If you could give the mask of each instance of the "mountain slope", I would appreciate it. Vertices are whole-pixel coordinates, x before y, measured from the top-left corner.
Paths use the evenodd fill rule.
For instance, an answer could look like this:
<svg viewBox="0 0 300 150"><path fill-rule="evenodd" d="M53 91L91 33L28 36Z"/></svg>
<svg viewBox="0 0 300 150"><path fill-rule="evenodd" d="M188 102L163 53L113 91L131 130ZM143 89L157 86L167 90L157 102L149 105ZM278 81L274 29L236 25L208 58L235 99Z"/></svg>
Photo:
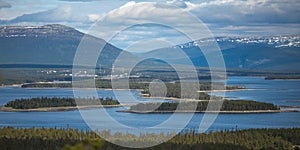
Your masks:
<svg viewBox="0 0 300 150"><path fill-rule="evenodd" d="M300 70L300 35L294 36L272 37L241 38L228 38L226 37L216 38L217 42L219 45L224 58L225 64L227 68L259 69L270 70ZM182 55L172 56L172 53L178 51L183 51L192 61L194 65L204 67L208 67L205 57L197 45L205 44L209 39L204 40L200 40L187 43L179 45L172 47L155 50L146 53L140 54L150 57L156 58L158 57L170 60L173 64L183 64L184 56ZM215 55L213 52L208 55Z"/></svg>
<svg viewBox="0 0 300 150"><path fill-rule="evenodd" d="M84 34L72 28L66 26L54 24L55 25L35 26L8 26L0 27L0 64L44 64L65 65L69 65L73 64L74 55L75 55L78 44L79 45L80 41ZM102 52L101 56L98 60L98 64L107 65L111 65L116 57L123 51L107 43L103 40L92 36L86 35L87 39L94 42L99 45L103 45L106 44ZM124 53L130 57L134 57L130 53L126 52Z"/></svg>

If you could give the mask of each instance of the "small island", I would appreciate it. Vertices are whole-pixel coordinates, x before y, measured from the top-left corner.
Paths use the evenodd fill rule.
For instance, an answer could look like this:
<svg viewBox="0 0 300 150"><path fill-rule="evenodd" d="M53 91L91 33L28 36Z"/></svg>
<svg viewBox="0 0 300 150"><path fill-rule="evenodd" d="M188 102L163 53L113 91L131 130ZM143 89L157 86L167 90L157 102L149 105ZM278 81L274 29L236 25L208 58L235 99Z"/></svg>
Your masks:
<svg viewBox="0 0 300 150"><path fill-rule="evenodd" d="M281 76L277 75L279 76L269 76L265 77L265 80L299 80L300 78L300 76L295 76L297 75L293 76L289 75Z"/></svg>
<svg viewBox="0 0 300 150"><path fill-rule="evenodd" d="M206 111L209 101L201 101L185 102L178 107L180 103L176 102L172 102L154 103L140 103L132 106L127 110L122 110L118 112L140 113L174 113L175 111L181 113L195 113L193 112L200 113L228 113L232 114L249 113L260 113L281 112L297 112L297 110L282 110L277 106L273 104L248 100L225 100L222 105L220 109L220 111L216 110ZM221 102L219 101L214 101L213 100L212 105L214 105ZM197 105L196 109L195 110L195 105Z"/></svg>
<svg viewBox="0 0 300 150"><path fill-rule="evenodd" d="M212 89L211 83L199 83L199 89L197 90L185 90L183 95L182 96L181 83L177 82L174 83L167 83L165 84L166 88L166 91L162 91L159 87L157 88L152 89L152 91L149 90L149 87L143 88L141 91L141 96L145 97L154 98L163 98L171 100L191 100L195 99L202 100L208 100L212 98L210 97L218 97L216 96L210 95L206 92L213 92L211 91L221 92L225 92L239 90L245 90L245 88L238 86L229 86L223 87L225 86L221 83L217 84L214 88L216 89ZM196 84L191 86L192 87L198 87L198 83L189 82L191 83L182 83L185 84Z"/></svg>
<svg viewBox="0 0 300 150"><path fill-rule="evenodd" d="M105 107L116 107L123 106L118 101L108 97L104 99L105 98L77 98L77 100L74 99L76 98L55 97L50 98L48 97L36 97L38 98L22 99L18 99L9 102L3 106L0 107L0 111L13 112L33 112L38 111L36 112L55 111L64 111L80 109L94 108Z"/></svg>

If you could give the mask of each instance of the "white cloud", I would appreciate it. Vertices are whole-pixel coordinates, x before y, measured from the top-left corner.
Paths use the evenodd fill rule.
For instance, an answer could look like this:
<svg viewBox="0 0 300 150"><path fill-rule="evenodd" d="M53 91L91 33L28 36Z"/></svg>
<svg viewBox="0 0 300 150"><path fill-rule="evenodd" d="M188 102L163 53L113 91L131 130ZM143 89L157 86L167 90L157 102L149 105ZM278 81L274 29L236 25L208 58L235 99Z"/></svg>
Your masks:
<svg viewBox="0 0 300 150"><path fill-rule="evenodd" d="M43 11L25 14L22 15L9 20L2 19L2 25L35 25L56 24L62 24L67 25L73 27L82 31L86 31L91 25L93 23L99 19L100 19L106 14L96 6L91 7L91 6L86 5L72 4L74 3L66 5L68 4L59 5L58 7ZM83 10L84 11L79 11L79 10ZM89 8L91 9L86 9Z"/></svg>
<svg viewBox="0 0 300 150"><path fill-rule="evenodd" d="M188 1L174 0L166 2L166 3L175 5L177 7L168 6L155 2L142 2L138 3L133 1L127 3L120 7L109 12L98 25L101 28L98 33L97 30L89 32L107 40L109 40L111 35L115 34L120 30L132 24L141 24L149 22L162 22L171 27L181 27L190 33L201 33L202 29L197 27L198 20L186 14L190 12L209 25L215 34L221 35L228 34L232 35L243 34L249 35L256 34L287 34L294 33L297 28L293 27L289 30L290 24L299 24L300 22L298 15L298 5L300 4L295 1L291 3L282 3L282 1L258 0L217 0L197 3ZM176 31L162 27L154 28L150 28L146 29L137 28L135 32L125 32L111 42L125 46L127 41L131 41L129 43L139 40L144 40L150 38L168 37L168 39L176 40L174 35L181 36ZM146 32L151 32L151 35L137 35L138 31ZM204 35L197 37L202 39L206 36ZM177 42L183 42L181 39ZM124 36L125 33L129 35Z"/></svg>
<svg viewBox="0 0 300 150"><path fill-rule="evenodd" d="M94 1L90 0L79 0L75 2L54 0L50 1L46 0L30 1L10 0L9 2L11 6L10 8L0 9L0 25L37 25L52 24L54 23L68 25L82 31L86 31L94 22L103 17L106 13L115 8L119 7L125 3L125 1L112 2L109 0ZM0 6L1 4L2 1L0 0Z"/></svg>
<svg viewBox="0 0 300 150"><path fill-rule="evenodd" d="M78 0L75 2L69 2L69 0L61 1L54 0L54 1L41 0L37 1L24 1L12 0L7 3L0 0L0 21L1 25L40 25L52 23L59 23L72 26L85 32L94 23L103 18L103 22L98 23L100 30L89 31L89 33L107 39L129 25L134 24L141 24L149 22L160 22L172 27L184 28L185 32L197 35L203 31L197 26L198 18L208 25L215 35L231 35L250 34L269 35L274 34L278 35L283 34L299 34L300 14L300 5L299 0L192 0L188 1L182 0L171 0L162 2L158 0L114 1L106 0L97 1L89 0ZM121 45L121 47L125 47L133 43L138 40L157 39L171 40L175 42L184 42L180 38L180 33L173 29L164 26L143 25L128 29L114 38L114 42ZM197 17L196 18L190 17L189 13ZM175 6L167 6L164 4L170 4ZM206 35L202 35L197 38L201 38Z"/></svg>
<svg viewBox="0 0 300 150"><path fill-rule="evenodd" d="M136 46L136 43L143 42L145 43L145 41L149 42L154 40L155 42L159 39L167 41L171 41L174 45L183 42L183 40L187 41L191 41L183 36L182 38L182 34L171 28L166 27L158 25L150 25L146 27L144 26L134 26L118 33L115 37L111 38L109 42L112 43L117 46L123 48L125 48L133 44ZM158 47L157 46L157 42L149 44L149 45ZM144 52L145 48L144 46L143 49L139 49Z"/></svg>
<svg viewBox="0 0 300 150"><path fill-rule="evenodd" d="M57 8L46 11L39 12L31 14L25 14L21 16L14 18L16 19L11 20L11 22L64 22L62 21L69 22L73 22L88 21L88 17L82 14L76 12L78 11L69 5L65 5Z"/></svg>
<svg viewBox="0 0 300 150"><path fill-rule="evenodd" d="M299 9L300 5L299 1L295 0L234 0L215 0L213 1L206 2L195 4L190 2L186 2L188 10L195 14L201 19L205 22L212 23L242 24L251 23L299 23L300 19L299 15L300 11Z"/></svg>
<svg viewBox="0 0 300 150"><path fill-rule="evenodd" d="M171 0L173 1L167 1L166 3L174 5L181 8L187 8L187 3L186 5L185 1L179 0L180 1L176 0Z"/></svg>
<svg viewBox="0 0 300 150"><path fill-rule="evenodd" d="M94 22L100 19L106 15L104 14L100 14L102 15L96 14L88 14L87 17L88 15L88 20L91 20L89 21Z"/></svg>
<svg viewBox="0 0 300 150"><path fill-rule="evenodd" d="M176 31L178 36L178 31L175 29L180 29L186 31L184 32L193 38L193 34L201 35L201 31L205 31L204 26L198 22L197 18L190 14L185 10L177 7L155 2L142 2L138 3L131 1L120 7L111 11L104 17L102 21L97 24L99 28L90 32L92 34L94 34L104 39L109 40L111 36L117 34L121 30L129 26L134 25L142 24L148 28L146 29L137 28L143 33L147 30L149 32L153 35L159 35L156 37L162 36L171 37ZM147 35L143 38L155 38L155 37ZM157 28L151 28L151 26L161 26ZM211 36L208 34L204 34L204 32L202 36ZM133 34L132 37L137 38L136 34ZM153 23L154 25L149 24L147 23Z"/></svg>

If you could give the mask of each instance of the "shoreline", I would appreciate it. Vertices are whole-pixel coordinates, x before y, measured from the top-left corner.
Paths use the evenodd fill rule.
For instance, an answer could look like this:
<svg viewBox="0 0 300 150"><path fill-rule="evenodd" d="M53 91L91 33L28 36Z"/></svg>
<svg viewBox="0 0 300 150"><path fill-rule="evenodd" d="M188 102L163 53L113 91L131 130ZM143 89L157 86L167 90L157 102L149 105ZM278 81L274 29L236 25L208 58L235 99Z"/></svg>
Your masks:
<svg viewBox="0 0 300 150"><path fill-rule="evenodd" d="M247 114L264 113L275 113L292 112L300 112L297 110L256 110L238 111L193 111L184 110L180 111L176 111L176 113L210 113L215 114L213 113L226 114ZM117 112L129 113L144 114L160 114L175 113L175 111L151 111L153 112L148 111L144 111L126 110L118 110Z"/></svg>
<svg viewBox="0 0 300 150"><path fill-rule="evenodd" d="M20 89L23 84L12 84L10 85L0 85L0 88L13 87L20 87Z"/></svg>
<svg viewBox="0 0 300 150"><path fill-rule="evenodd" d="M81 109L85 109L102 108L106 108L123 107L127 107L131 105L120 104L118 105L96 105L78 106L74 106L56 107L45 107L41 108L27 109L15 109L11 107L0 106L0 112L56 112L67 111L71 111Z"/></svg>

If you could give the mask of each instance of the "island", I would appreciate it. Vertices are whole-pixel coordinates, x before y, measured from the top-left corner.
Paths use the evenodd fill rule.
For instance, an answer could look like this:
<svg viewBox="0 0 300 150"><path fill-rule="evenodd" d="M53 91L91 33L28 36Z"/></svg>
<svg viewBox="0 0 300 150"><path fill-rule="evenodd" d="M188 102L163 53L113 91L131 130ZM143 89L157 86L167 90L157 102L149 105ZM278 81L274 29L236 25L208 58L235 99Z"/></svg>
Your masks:
<svg viewBox="0 0 300 150"><path fill-rule="evenodd" d="M216 97L217 96L212 96L206 93L208 92L212 92L214 91L219 92L223 92L239 90L244 90L245 88L238 86L229 86L223 87L225 86L221 83L215 83L215 89L212 89L211 84L212 83L199 83L199 90L194 90L196 91L190 90L185 90L184 93L181 93L181 83L180 82L177 82L173 83L165 83L166 89L166 91L161 91L160 88L153 88L151 92L149 89L149 85L141 91L141 96L145 97L154 98L165 98L171 100L187 100L196 98L199 100L208 100L212 97ZM186 83L182 83L183 84L194 84L196 85L191 85L191 87L198 87L197 83L192 82L188 82Z"/></svg>
<svg viewBox="0 0 300 150"><path fill-rule="evenodd" d="M265 80L299 80L300 78L300 76L298 75L296 76L295 74L294 76L288 75L282 76L278 75L276 76L272 75L274 76L269 76L265 77Z"/></svg>
<svg viewBox="0 0 300 150"><path fill-rule="evenodd" d="M10 101L6 104L4 106L0 106L0 111L11 112L36 112L57 111L64 111L80 109L96 108L107 107L115 107L126 106L120 104L119 101L113 99L108 97L106 98L99 98L99 99L92 97L94 98L77 98L77 100L74 99L76 98L62 97L36 97L38 98L34 98L26 99L25 98L19 99L15 99L14 101Z"/></svg>
<svg viewBox="0 0 300 150"><path fill-rule="evenodd" d="M209 103L208 99L207 101L187 101L179 104L178 102L169 102L155 103L151 102L147 103L141 103L134 105L130 106L130 109L126 110L119 110L119 112L138 113L172 113L176 112L183 113L227 113L231 114L252 113L259 113L292 112L299 112L296 110L281 110L280 107L273 104L248 100L224 100L224 101L220 109L221 110L213 109L212 109L208 111L206 110ZM219 101L212 101L210 105L215 106L219 103L221 102Z"/></svg>

